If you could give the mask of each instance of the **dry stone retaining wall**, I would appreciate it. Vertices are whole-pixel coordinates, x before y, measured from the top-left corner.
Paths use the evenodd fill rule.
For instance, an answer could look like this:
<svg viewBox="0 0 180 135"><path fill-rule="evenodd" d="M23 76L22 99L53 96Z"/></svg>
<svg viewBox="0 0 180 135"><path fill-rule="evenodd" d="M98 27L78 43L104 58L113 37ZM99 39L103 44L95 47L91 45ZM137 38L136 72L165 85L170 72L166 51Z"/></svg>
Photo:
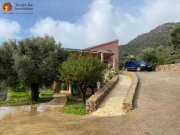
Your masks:
<svg viewBox="0 0 180 135"><path fill-rule="evenodd" d="M161 65L157 67L156 66L156 71L159 72L170 72L168 71L173 72L175 72L180 71L180 64L169 64L165 65Z"/></svg>
<svg viewBox="0 0 180 135"><path fill-rule="evenodd" d="M132 72L121 72L121 74L125 75L131 78L132 80L132 81L129 88L125 98L123 101L123 109L125 112L129 112L133 110L134 106L134 100L136 92L136 88L137 90L139 80L136 74Z"/></svg>
<svg viewBox="0 0 180 135"><path fill-rule="evenodd" d="M107 83L101 88L93 95L86 101L86 113L90 113L95 111L102 101L108 94L113 88L116 84L118 81L119 77L118 75L114 77Z"/></svg>

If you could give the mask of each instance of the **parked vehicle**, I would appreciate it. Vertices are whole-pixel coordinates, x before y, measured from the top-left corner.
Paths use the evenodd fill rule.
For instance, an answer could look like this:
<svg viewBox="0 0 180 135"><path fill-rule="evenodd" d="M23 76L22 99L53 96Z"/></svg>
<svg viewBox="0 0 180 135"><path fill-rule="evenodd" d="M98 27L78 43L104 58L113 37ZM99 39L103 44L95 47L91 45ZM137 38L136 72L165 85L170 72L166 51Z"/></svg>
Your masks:
<svg viewBox="0 0 180 135"><path fill-rule="evenodd" d="M152 71L152 65L150 65L142 61L138 60L133 60L131 61L127 61L124 66L124 71L130 71L128 70L133 71L139 71L137 72L144 70L148 71Z"/></svg>

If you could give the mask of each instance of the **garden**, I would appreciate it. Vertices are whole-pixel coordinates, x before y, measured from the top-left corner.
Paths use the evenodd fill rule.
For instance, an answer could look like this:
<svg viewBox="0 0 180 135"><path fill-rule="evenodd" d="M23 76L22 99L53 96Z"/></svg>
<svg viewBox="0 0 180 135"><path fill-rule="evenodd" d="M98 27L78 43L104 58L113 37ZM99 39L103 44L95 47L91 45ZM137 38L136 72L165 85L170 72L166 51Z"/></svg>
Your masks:
<svg viewBox="0 0 180 135"><path fill-rule="evenodd" d="M15 91L9 88L6 93L3 94L5 95L1 95L0 102L0 106L10 106L25 105L34 104L47 102L53 99L53 94L52 90L48 89L40 89L40 94L39 92L40 97L38 101L32 101L31 98L31 91L29 90L24 90L23 92L17 91ZM2 99L4 98L1 96L6 96L6 98Z"/></svg>
<svg viewBox="0 0 180 135"><path fill-rule="evenodd" d="M114 70L103 63L99 59L99 55L90 54L82 55L76 54L72 54L61 47L61 44L55 42L54 38L47 35L43 37L35 37L23 39L19 41L13 40L8 41L3 43L0 47L0 106L18 105L22 105L42 103L47 102L53 99L53 94L58 93L63 89L67 90L67 85L76 85L78 94L74 95L74 93L67 95L67 102L61 110L62 112L82 115L86 113L85 108L86 99L93 95L97 90L97 82L102 86L108 81L116 74Z"/></svg>

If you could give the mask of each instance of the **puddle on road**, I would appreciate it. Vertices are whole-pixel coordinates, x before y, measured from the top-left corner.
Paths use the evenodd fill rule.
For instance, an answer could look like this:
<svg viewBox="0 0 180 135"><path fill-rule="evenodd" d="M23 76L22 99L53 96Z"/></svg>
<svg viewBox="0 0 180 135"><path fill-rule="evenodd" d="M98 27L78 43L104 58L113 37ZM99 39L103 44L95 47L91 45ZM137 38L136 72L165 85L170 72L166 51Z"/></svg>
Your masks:
<svg viewBox="0 0 180 135"><path fill-rule="evenodd" d="M59 106L57 105L51 105L43 104L39 104L37 105L32 105L16 106L10 106L0 107L0 120L9 115L12 116L16 116L17 114L21 114L25 113L30 115L32 116L36 116L34 115L45 113L49 111L59 111Z"/></svg>
<svg viewBox="0 0 180 135"><path fill-rule="evenodd" d="M54 99L52 101L45 103L31 105L15 106L10 106L0 107L0 120L2 120L4 118L9 116L16 117L20 115L31 115L29 116L42 115L47 113L45 112L51 112L49 111L55 112L59 112L59 109L64 106L65 102L66 104L66 100L67 100L65 95L63 94L56 94L55 96L54 94Z"/></svg>

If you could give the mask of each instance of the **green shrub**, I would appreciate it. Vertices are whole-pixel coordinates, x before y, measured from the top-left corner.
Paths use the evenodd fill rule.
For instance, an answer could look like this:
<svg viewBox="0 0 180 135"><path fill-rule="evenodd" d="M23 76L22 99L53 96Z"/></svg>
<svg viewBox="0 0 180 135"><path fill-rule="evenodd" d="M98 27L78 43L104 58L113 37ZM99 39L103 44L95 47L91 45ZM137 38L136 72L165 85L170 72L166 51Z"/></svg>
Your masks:
<svg viewBox="0 0 180 135"><path fill-rule="evenodd" d="M41 89L40 90L40 95L41 99L43 97L53 97L53 91L51 89L43 88Z"/></svg>
<svg viewBox="0 0 180 135"><path fill-rule="evenodd" d="M105 83L109 81L113 78L113 76L117 75L116 74L115 70L112 68L108 68L104 70L103 75L103 83Z"/></svg>

